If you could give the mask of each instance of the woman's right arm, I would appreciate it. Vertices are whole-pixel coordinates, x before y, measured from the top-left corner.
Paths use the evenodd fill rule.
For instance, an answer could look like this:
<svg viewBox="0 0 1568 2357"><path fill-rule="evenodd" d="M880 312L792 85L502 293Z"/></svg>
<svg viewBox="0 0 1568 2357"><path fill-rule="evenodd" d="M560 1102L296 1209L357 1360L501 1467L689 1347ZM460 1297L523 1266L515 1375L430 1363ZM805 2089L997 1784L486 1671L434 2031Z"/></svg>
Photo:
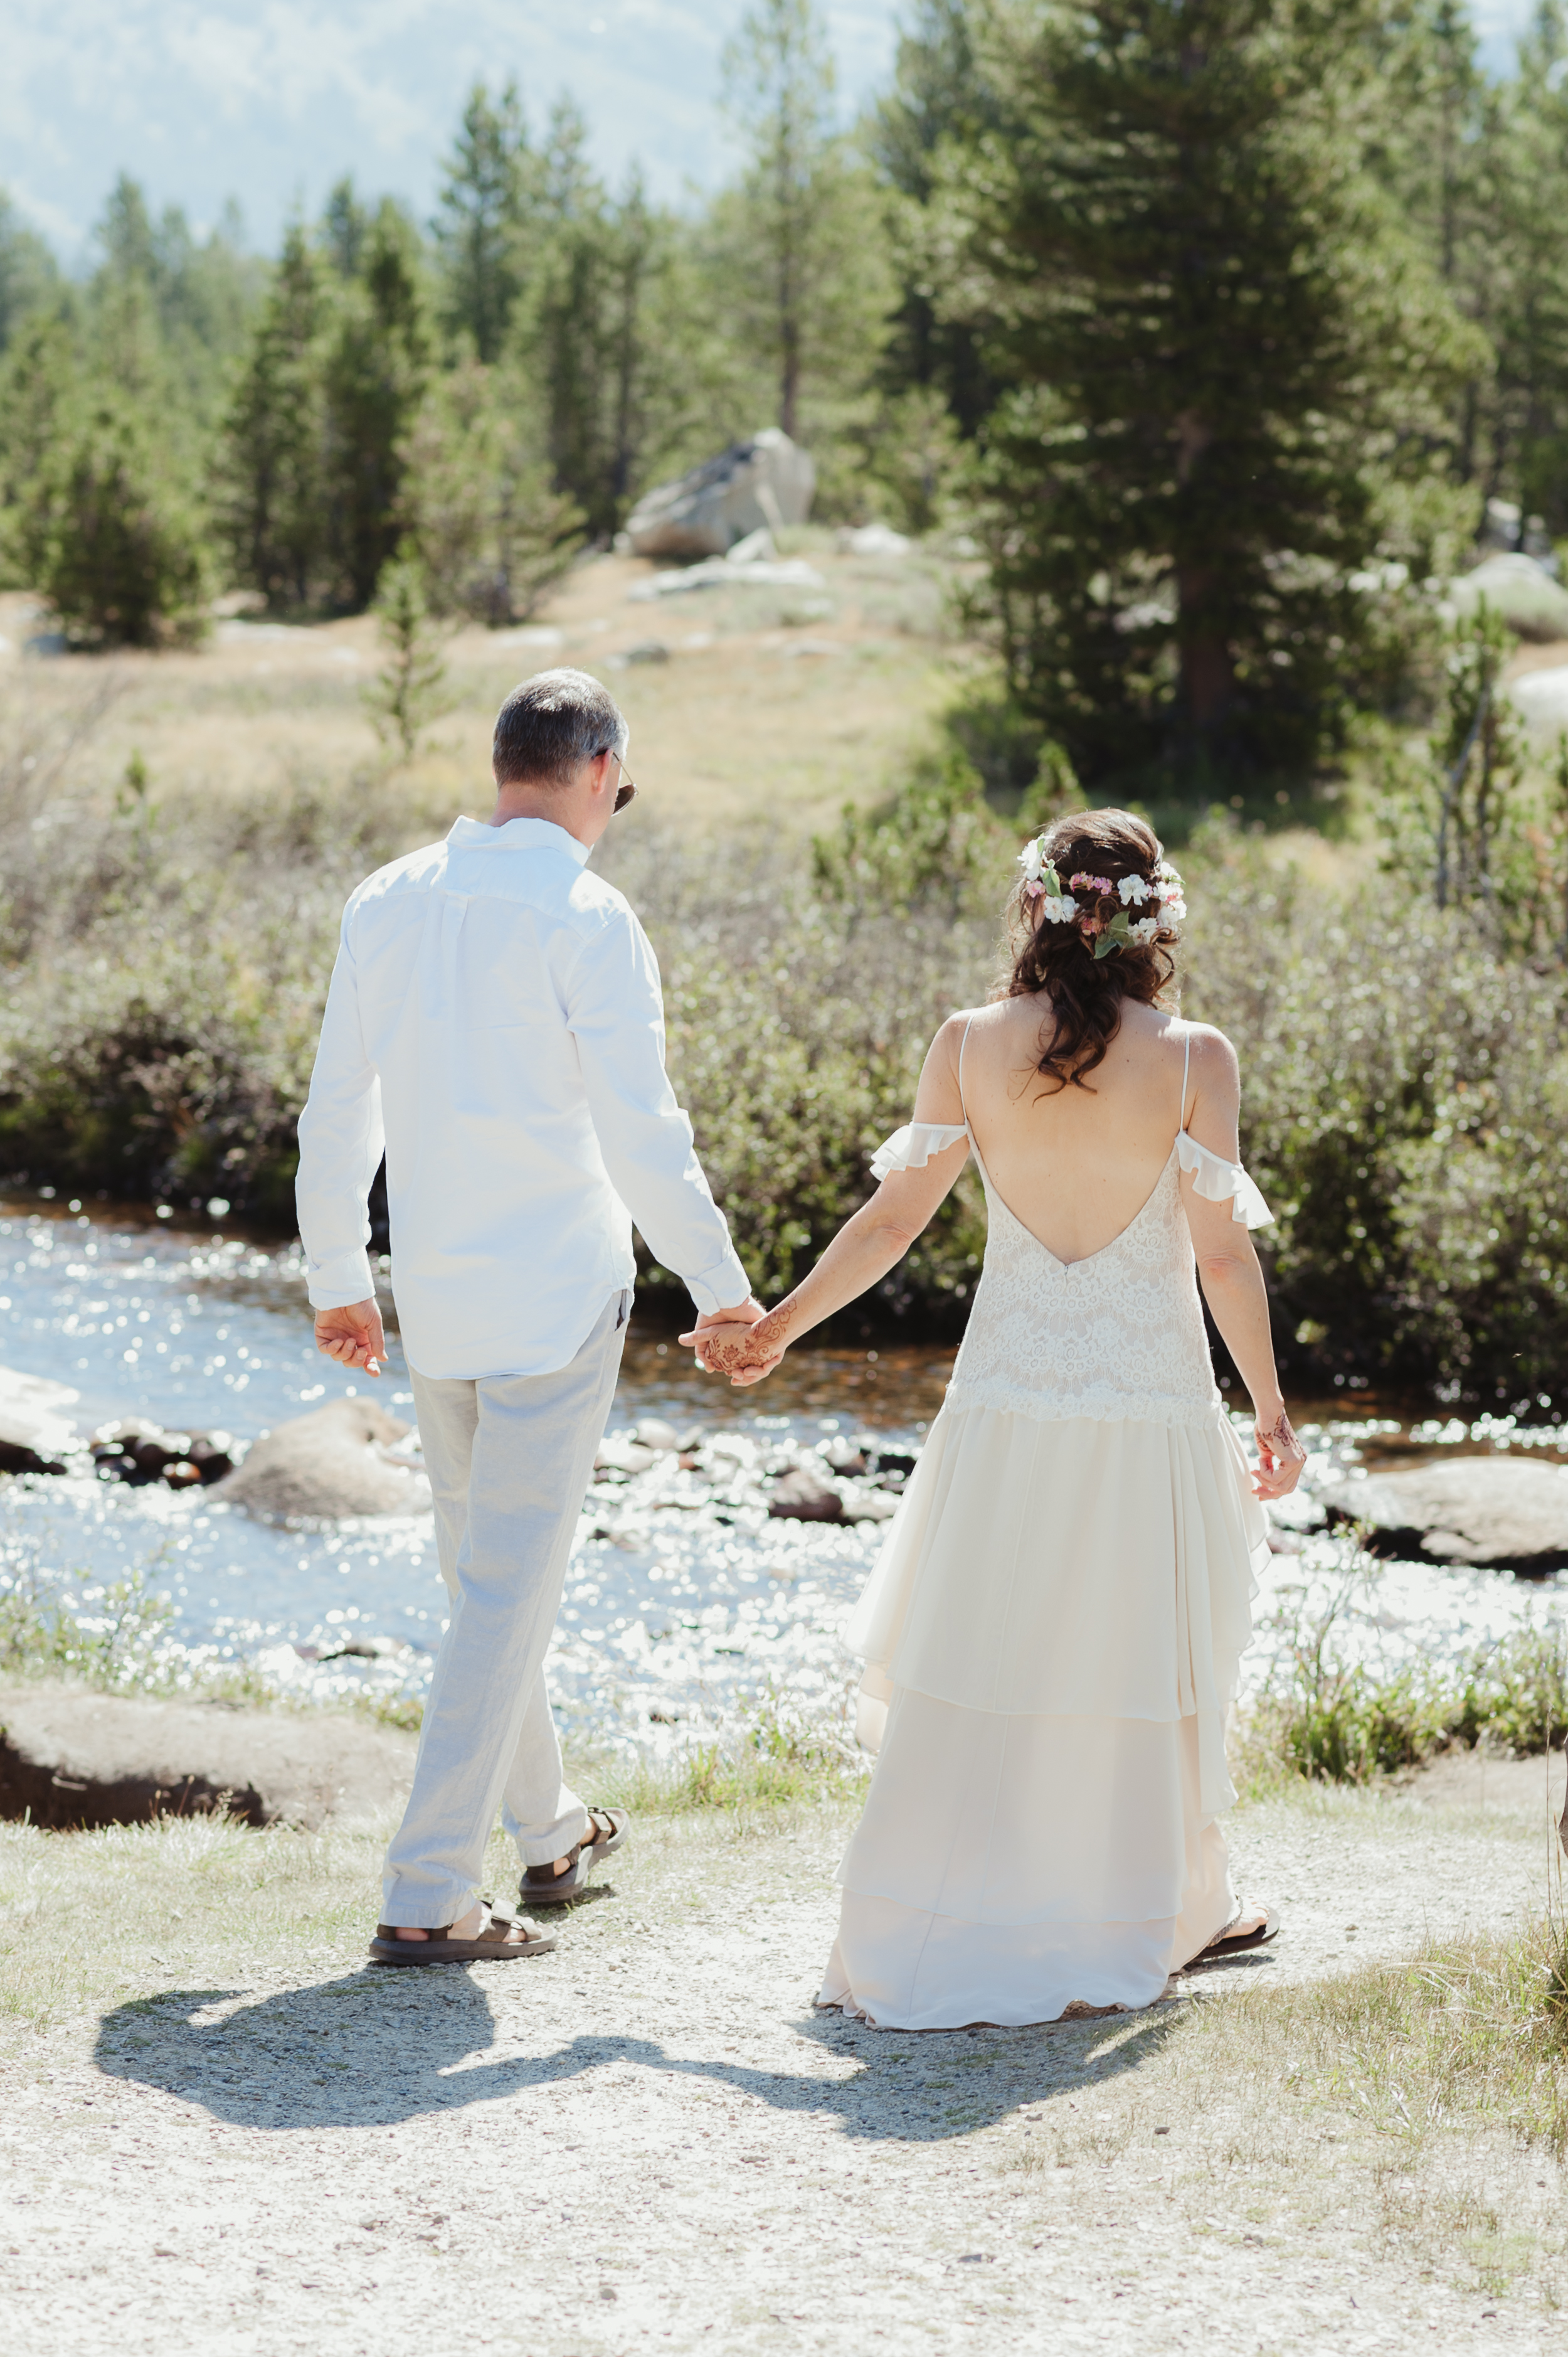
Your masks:
<svg viewBox="0 0 1568 2357"><path fill-rule="evenodd" d="M1273 1348L1267 1297L1261 1267L1246 1225L1235 1219L1230 1197L1217 1202L1198 1194L1192 1176L1183 1176L1182 1193L1205 1300L1251 1397L1261 1461L1254 1483L1260 1498L1285 1496L1295 1485L1306 1457L1291 1426L1279 1385ZM1231 1164L1239 1163L1240 1076L1235 1049L1220 1032L1206 1031L1195 1038L1192 1071L1197 1094L1188 1127L1196 1141Z"/></svg>
<svg viewBox="0 0 1568 2357"><path fill-rule="evenodd" d="M742 1331L722 1328L681 1335L681 1341L695 1348L703 1367L729 1374L737 1386L758 1382L777 1366L786 1348L884 1277L917 1240L961 1175L970 1152L967 1135L930 1157L924 1166L889 1172L873 1197L844 1223L805 1280L755 1325ZM967 1018L956 1016L941 1028L928 1052L917 1093L914 1122L946 1126L961 1126L964 1117L957 1082L957 1048Z"/></svg>

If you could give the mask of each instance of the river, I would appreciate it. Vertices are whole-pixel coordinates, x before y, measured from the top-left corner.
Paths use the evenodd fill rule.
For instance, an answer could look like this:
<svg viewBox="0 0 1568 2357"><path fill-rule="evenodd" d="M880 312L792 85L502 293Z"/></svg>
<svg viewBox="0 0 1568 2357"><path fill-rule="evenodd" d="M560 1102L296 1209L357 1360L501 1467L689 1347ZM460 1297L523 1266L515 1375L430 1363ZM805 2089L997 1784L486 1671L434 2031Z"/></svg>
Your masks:
<svg viewBox="0 0 1568 2357"><path fill-rule="evenodd" d="M690 1741L764 1696L817 1724L841 1723L852 1671L839 1641L845 1618L882 1542L883 1526L769 1520L755 1478L786 1458L866 1434L916 1450L942 1401L951 1348L798 1349L768 1384L740 1394L697 1372L688 1353L635 1316L609 1427L614 1434L656 1415L710 1450L719 1436L739 1479L738 1503L660 1466L605 1491L580 1525L549 1675L565 1721L580 1735L660 1750ZM215 1203L207 1222L145 1218L37 1197L0 1202L0 1365L70 1387L70 1415L87 1430L134 1414L170 1429L227 1432L240 1445L329 1399L369 1390L392 1415L411 1416L412 1398L397 1344L380 1383L351 1379L314 1351L299 1251L238 1233ZM85 1613L104 1585L135 1573L175 1609L162 1662L183 1678L248 1661L273 1684L326 1700L365 1689L418 1694L446 1617L428 1513L282 1531L255 1522L209 1491L124 1486L81 1473L0 1480L0 1571L15 1579L38 1565L62 1576ZM1346 1610L1348 1641L1383 1662L1447 1653L1559 1605L1558 1583L1391 1565ZM1522 1432L1510 1417L1473 1426L1390 1413L1388 1402L1345 1399L1311 1411L1309 1488L1355 1461L1455 1446L1558 1446L1558 1431ZM1259 1605L1275 1637L1255 1649L1254 1678L1279 1649L1283 1620L1343 1575L1309 1499L1292 1505L1272 1578Z"/></svg>

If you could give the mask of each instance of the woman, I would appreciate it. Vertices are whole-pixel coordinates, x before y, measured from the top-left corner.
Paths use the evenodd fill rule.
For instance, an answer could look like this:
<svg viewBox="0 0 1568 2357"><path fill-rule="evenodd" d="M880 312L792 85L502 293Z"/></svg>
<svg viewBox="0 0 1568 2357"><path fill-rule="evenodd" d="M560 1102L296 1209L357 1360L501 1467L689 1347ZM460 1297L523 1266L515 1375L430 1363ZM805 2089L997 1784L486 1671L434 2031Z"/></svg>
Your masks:
<svg viewBox="0 0 1568 2357"><path fill-rule="evenodd" d="M860 1731L879 1754L865 1809L842 1867L842 1923L821 1997L882 2027L908 2029L1052 2020L1070 2005L1144 2007L1198 1953L1262 1943L1278 1924L1233 1891L1219 1817L1233 1800L1223 1736L1268 1527L1262 1502L1293 1489L1304 1460L1276 1382L1263 1282L1248 1231L1272 1216L1238 1161L1239 1067L1229 1040L1163 1006L1183 888L1146 823L1106 810L1059 819L1021 855L1011 979L996 1002L944 1023L926 1057L912 1122L874 1157L878 1193L847 1222L806 1281L756 1328L703 1332L701 1360L743 1383L759 1380L803 1334L884 1276L928 1223L973 1152L986 1189L990 1226L984 1269L947 1395L847 1636L865 1661ZM1215 1383L1195 1275L1251 1399L1260 1463L1251 1479Z"/></svg>

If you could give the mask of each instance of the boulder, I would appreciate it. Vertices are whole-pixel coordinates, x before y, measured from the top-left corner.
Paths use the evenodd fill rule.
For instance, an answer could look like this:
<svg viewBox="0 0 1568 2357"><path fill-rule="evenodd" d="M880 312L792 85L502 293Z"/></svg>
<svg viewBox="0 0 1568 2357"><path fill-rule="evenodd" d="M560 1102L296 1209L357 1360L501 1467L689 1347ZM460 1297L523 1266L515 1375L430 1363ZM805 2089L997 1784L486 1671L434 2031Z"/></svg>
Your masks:
<svg viewBox="0 0 1568 2357"><path fill-rule="evenodd" d="M813 1522L843 1522L847 1518L840 1493L818 1466L800 1465L780 1475L768 1499L768 1512L771 1517Z"/></svg>
<svg viewBox="0 0 1568 2357"><path fill-rule="evenodd" d="M913 543L908 537L879 521L856 528L841 528L836 540L840 553L865 557L902 557L909 552Z"/></svg>
<svg viewBox="0 0 1568 2357"><path fill-rule="evenodd" d="M1525 554L1495 554L1448 585L1447 600L1460 615L1474 615L1483 598L1520 637L1545 641L1568 639L1568 593L1537 559Z"/></svg>
<svg viewBox="0 0 1568 2357"><path fill-rule="evenodd" d="M1561 729L1568 726L1568 666L1555 665L1521 673L1507 683L1507 693L1532 732L1542 737L1554 737Z"/></svg>
<svg viewBox="0 0 1568 2357"><path fill-rule="evenodd" d="M1369 1523L1372 1527L1372 1548L1381 1555L1541 1574L1568 1564L1568 1468L1504 1456L1446 1458L1408 1469L1375 1473L1337 1483L1322 1492L1330 1518Z"/></svg>
<svg viewBox="0 0 1568 2357"><path fill-rule="evenodd" d="M61 1830L145 1822L165 1814L230 1813L256 1826L281 1821L313 1831L329 1820L382 1818L401 1807L412 1781L417 1738L344 1715L232 1709L215 1704L160 1701L68 1687L21 1685L0 1689L0 1816Z"/></svg>
<svg viewBox="0 0 1568 2357"><path fill-rule="evenodd" d="M212 1498L231 1501L267 1523L334 1520L353 1516L416 1513L430 1508L430 1486L407 1447L411 1428L370 1401L357 1397L338 1401L281 1425L254 1443L242 1466L213 1486Z"/></svg>
<svg viewBox="0 0 1568 2357"><path fill-rule="evenodd" d="M811 457L778 428L769 428L735 445L674 481L652 489L639 503L628 522L627 537L634 554L674 558L721 555L755 533L806 522L815 487L815 468Z"/></svg>
<svg viewBox="0 0 1568 2357"><path fill-rule="evenodd" d="M822 572L802 559L781 559L774 563L752 558L738 566L728 557L708 559L695 565L661 569L627 592L629 602L649 602L672 596L685 596L713 589L741 588L758 590L822 590L827 586ZM808 608L813 619L824 619L832 614L832 604L814 603Z"/></svg>
<svg viewBox="0 0 1568 2357"><path fill-rule="evenodd" d="M66 1458L84 1446L68 1412L80 1399L76 1390L48 1380L0 1367L0 1472L63 1473Z"/></svg>

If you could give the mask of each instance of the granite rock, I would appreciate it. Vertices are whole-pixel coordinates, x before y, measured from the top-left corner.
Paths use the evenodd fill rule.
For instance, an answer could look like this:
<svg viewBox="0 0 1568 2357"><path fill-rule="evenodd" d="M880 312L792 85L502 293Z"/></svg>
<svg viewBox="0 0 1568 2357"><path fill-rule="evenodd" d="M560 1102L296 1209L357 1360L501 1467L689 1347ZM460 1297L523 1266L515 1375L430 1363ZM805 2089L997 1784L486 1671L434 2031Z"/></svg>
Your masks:
<svg viewBox="0 0 1568 2357"><path fill-rule="evenodd" d="M1373 1551L1382 1555L1539 1573L1568 1565L1568 1467L1498 1455L1444 1458L1406 1469L1370 1473L1326 1487L1322 1500L1332 1519L1369 1523Z"/></svg>

